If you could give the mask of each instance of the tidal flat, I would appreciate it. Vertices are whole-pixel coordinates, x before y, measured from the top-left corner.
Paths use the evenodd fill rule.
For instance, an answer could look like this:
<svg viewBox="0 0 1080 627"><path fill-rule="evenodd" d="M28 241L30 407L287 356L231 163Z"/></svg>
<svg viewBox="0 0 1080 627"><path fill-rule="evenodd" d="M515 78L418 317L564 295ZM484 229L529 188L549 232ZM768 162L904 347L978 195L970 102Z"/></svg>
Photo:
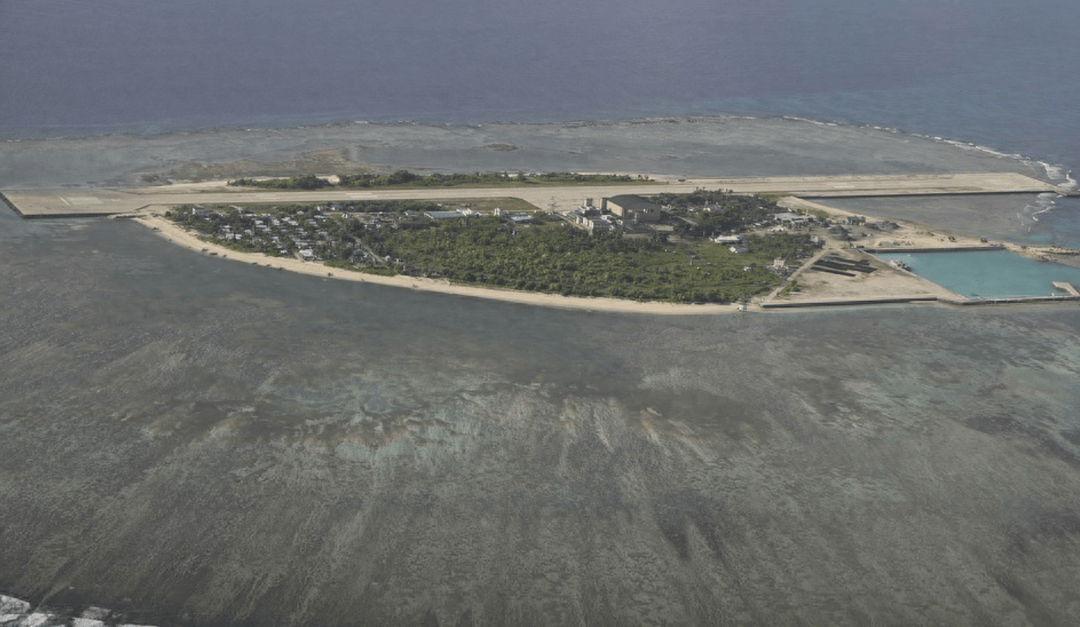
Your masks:
<svg viewBox="0 0 1080 627"><path fill-rule="evenodd" d="M170 246L138 225L114 221L24 221L0 214L0 584L0 590L40 604L105 606L157 625L514 625L811 624L1069 625L1079 613L1080 495L1080 312L1075 307L970 309L892 307L708 317L613 314L552 309L323 279L229 263Z"/></svg>

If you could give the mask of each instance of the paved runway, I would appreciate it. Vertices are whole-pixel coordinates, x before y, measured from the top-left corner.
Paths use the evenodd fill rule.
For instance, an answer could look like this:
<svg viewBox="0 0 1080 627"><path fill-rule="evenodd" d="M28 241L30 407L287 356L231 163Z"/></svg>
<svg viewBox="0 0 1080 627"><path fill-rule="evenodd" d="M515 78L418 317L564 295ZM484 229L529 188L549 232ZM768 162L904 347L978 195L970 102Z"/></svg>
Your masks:
<svg viewBox="0 0 1080 627"><path fill-rule="evenodd" d="M40 190L28 191L8 190L3 192L16 211L26 217L62 217L107 215L133 212L151 206L187 204L209 204L279 202L324 202L365 199L441 199L517 197L541 207L567 211L581 205L585 197L601 198L621 194L685 193L700 188L729 190L740 193L760 193L815 197L897 196L912 195L1034 193L1060 191L1052 185L1018 173L996 173L773 177L676 180L660 184L603 186L401 189L297 191L267 191L228 187L222 182L119 189Z"/></svg>

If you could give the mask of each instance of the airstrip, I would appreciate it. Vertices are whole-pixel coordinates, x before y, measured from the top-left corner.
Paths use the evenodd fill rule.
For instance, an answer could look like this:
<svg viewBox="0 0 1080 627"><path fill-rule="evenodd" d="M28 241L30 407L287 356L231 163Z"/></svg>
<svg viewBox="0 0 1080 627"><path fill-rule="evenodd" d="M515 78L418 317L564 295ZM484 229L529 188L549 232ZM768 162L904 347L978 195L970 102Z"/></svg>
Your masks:
<svg viewBox="0 0 1080 627"><path fill-rule="evenodd" d="M1068 193L1051 184L1017 173L985 173L731 178L659 179L662 184L605 186L457 188L302 191L268 191L229 187L222 181L147 187L104 189L6 190L2 193L13 210L27 218L93 217L137 212L147 207L188 204L303 202L325 202L372 199L403 200L478 198L515 196L546 210L568 211L580 205L585 197L603 197L621 194L687 193L699 188L728 190L738 193L777 194L815 198L902 196L969 194Z"/></svg>

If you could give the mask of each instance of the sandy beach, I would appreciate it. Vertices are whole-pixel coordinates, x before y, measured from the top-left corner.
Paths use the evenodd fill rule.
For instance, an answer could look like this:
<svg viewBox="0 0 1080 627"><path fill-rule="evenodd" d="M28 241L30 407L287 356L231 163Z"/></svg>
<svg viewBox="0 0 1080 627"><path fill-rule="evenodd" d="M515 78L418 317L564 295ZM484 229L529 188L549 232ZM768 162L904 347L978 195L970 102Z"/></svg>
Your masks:
<svg viewBox="0 0 1080 627"><path fill-rule="evenodd" d="M703 304L699 305L652 302L639 302L607 298L585 298L459 285L431 279L403 276L383 276L328 267L321 263L280 257L272 257L258 253L239 252L201 240L160 215L146 214L133 219L150 228L172 243L194 250L216 255L223 260L277 268L287 271L330 279L352 281L439 293L558 308L627 313L669 314L676 315L733 313L737 311L736 305Z"/></svg>

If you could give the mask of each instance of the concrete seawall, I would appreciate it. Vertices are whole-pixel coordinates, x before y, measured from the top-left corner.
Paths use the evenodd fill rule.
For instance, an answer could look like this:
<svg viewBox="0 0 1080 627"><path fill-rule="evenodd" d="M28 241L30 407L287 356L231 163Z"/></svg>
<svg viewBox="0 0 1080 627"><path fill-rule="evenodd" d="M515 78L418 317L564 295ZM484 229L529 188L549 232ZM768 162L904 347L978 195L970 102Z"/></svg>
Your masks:
<svg viewBox="0 0 1080 627"><path fill-rule="evenodd" d="M961 306L984 305L1022 304L1043 303L1080 302L1080 296L1066 295L1049 295L1047 296L1011 297L988 299L973 299L962 301L941 301Z"/></svg>
<svg viewBox="0 0 1080 627"><path fill-rule="evenodd" d="M764 309L784 309L814 307L830 307L868 305L903 304L936 302L941 300L935 296L917 296L915 297L893 297L862 299L848 299L817 301L783 302L764 302L759 305Z"/></svg>
<svg viewBox="0 0 1080 627"><path fill-rule="evenodd" d="M910 304L919 303L938 303L955 306L999 305L1018 304L1044 304L1070 302L1080 302L1080 296L1068 295L1049 295L1047 296L1011 297L988 299L971 299L965 300L941 298L934 296L858 299L850 299L819 301L781 302L764 302L759 305L763 309L786 309L828 307L846 307L868 305Z"/></svg>
<svg viewBox="0 0 1080 627"><path fill-rule="evenodd" d="M996 244L995 245L979 246L924 247L873 247L859 248L861 251L873 254L892 254L915 253L928 253L973 252L998 251L1007 249L1004 245Z"/></svg>
<svg viewBox="0 0 1080 627"><path fill-rule="evenodd" d="M895 192L883 193L875 190L853 192L839 191L813 192L797 194L798 197L808 199L867 199L880 198L884 196L900 196L916 198L948 195L955 196L1002 195L1026 195L1053 192L1063 196L1076 196L1076 194L1065 194L1051 186L1032 186L1028 188L1020 188L988 191L980 190L967 190L945 189L936 191L908 192Z"/></svg>

